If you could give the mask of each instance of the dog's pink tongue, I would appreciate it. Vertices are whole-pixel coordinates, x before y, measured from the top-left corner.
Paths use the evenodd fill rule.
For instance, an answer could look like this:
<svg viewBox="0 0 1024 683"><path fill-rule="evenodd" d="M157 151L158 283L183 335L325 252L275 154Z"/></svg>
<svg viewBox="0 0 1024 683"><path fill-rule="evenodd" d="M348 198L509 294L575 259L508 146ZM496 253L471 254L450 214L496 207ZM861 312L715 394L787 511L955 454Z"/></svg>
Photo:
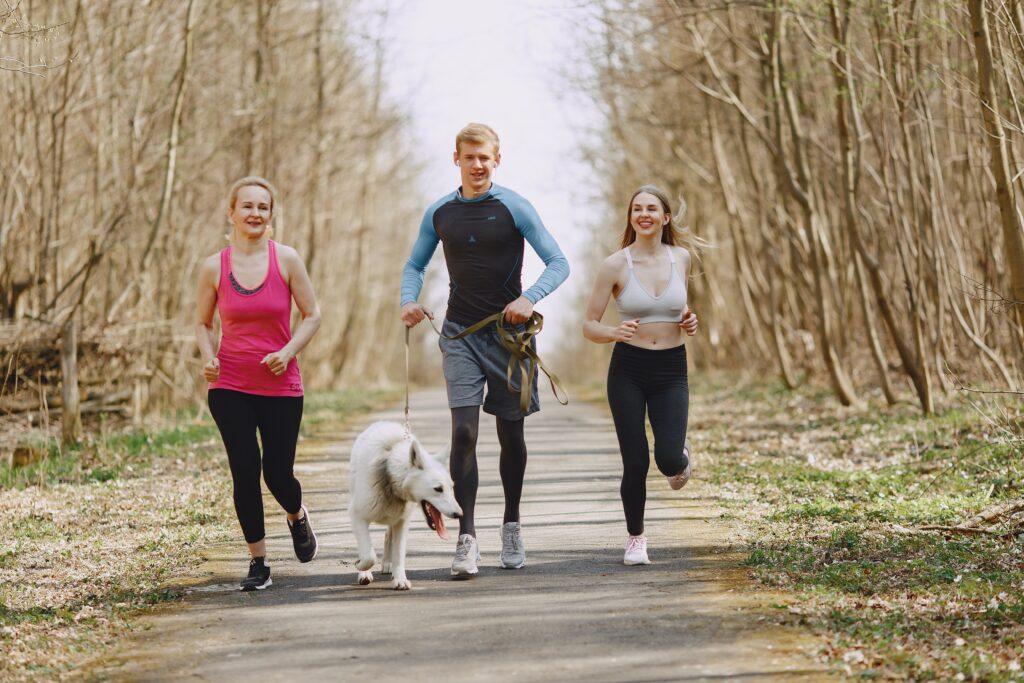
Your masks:
<svg viewBox="0 0 1024 683"><path fill-rule="evenodd" d="M440 538L447 540L450 538L445 527L443 516L435 506L427 505L428 512L435 527L436 532Z"/></svg>

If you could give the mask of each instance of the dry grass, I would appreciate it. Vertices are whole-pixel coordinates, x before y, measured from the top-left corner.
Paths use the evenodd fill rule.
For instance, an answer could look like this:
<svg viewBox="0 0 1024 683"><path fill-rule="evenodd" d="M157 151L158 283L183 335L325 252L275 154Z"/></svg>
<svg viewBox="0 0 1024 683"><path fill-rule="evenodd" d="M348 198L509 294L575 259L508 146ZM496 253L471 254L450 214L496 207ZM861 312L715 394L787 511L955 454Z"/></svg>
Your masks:
<svg viewBox="0 0 1024 683"><path fill-rule="evenodd" d="M144 607L179 595L167 582L194 573L202 561L201 548L227 539L236 530L230 503L230 475L212 447L150 468L140 477L9 490L0 493L0 590L3 658L0 662L0 678L19 680L42 677L61 677L131 627L132 616Z"/></svg>

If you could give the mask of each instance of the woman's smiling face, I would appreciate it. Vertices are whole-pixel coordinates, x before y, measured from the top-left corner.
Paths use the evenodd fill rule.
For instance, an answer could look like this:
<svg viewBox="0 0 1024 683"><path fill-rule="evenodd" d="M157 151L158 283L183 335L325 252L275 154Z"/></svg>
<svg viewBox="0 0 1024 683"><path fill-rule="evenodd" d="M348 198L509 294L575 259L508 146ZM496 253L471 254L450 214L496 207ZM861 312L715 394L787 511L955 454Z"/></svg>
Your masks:
<svg viewBox="0 0 1024 683"><path fill-rule="evenodd" d="M660 235L664 226L668 222L669 218L660 200L654 195L647 192L640 192L633 199L630 212L630 224L638 236Z"/></svg>
<svg viewBox="0 0 1024 683"><path fill-rule="evenodd" d="M231 221L237 234L252 239L257 239L263 236L269 224L272 214L272 201L270 193L264 188L256 185L249 185L239 188L235 204L228 212Z"/></svg>

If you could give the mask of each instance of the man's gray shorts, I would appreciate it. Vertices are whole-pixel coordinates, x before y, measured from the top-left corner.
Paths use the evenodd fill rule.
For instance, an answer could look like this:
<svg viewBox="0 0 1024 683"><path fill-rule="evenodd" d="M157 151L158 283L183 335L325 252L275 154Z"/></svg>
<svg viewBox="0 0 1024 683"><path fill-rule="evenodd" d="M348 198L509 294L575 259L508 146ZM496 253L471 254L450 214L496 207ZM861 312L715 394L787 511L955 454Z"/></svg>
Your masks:
<svg viewBox="0 0 1024 683"><path fill-rule="evenodd" d="M439 343L443 359L443 372L446 381L449 407L453 408L483 405L484 412L509 420L518 420L541 409L538 394L537 373L533 377L529 410L525 414L520 411L520 373L517 367L513 367L512 386L514 391L509 391L506 374L510 353L501 344L494 326L490 325L459 340L451 340L441 337ZM448 336L455 336L467 327L445 319L441 332ZM483 392L486 383L486 398ZM535 347L535 339L530 344Z"/></svg>

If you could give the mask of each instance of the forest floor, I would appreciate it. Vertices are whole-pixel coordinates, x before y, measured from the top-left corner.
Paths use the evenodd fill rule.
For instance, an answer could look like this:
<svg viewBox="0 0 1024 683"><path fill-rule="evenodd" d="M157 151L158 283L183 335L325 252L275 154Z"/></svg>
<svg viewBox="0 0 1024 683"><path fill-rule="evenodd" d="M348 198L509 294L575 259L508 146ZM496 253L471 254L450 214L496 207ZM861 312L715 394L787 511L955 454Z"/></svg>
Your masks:
<svg viewBox="0 0 1024 683"><path fill-rule="evenodd" d="M182 598L183 587L205 561L203 550L239 535L231 501L230 475L217 430L209 418L197 421L182 415L152 422L146 431L97 429L98 434L74 450L62 453L50 446L50 457L17 469L0 465L0 652L0 680L57 679L75 675L78 667L102 654L137 626L139 618L155 605ZM320 393L306 400L303 436L325 421L335 422L395 399L393 393L354 392Z"/></svg>
<svg viewBox="0 0 1024 683"><path fill-rule="evenodd" d="M1024 479L1019 404L991 402L976 406L977 393L952 400L935 415L923 417L914 403L889 407L878 400L860 408L841 408L828 391L808 387L791 392L769 382L737 383L733 376L699 380L692 394L690 432L695 448L695 468L719 494L749 549L747 564L755 577L766 586L792 592L798 601L786 609L821 637L826 657L839 669L864 678L911 678L915 680L1024 680Z"/></svg>

